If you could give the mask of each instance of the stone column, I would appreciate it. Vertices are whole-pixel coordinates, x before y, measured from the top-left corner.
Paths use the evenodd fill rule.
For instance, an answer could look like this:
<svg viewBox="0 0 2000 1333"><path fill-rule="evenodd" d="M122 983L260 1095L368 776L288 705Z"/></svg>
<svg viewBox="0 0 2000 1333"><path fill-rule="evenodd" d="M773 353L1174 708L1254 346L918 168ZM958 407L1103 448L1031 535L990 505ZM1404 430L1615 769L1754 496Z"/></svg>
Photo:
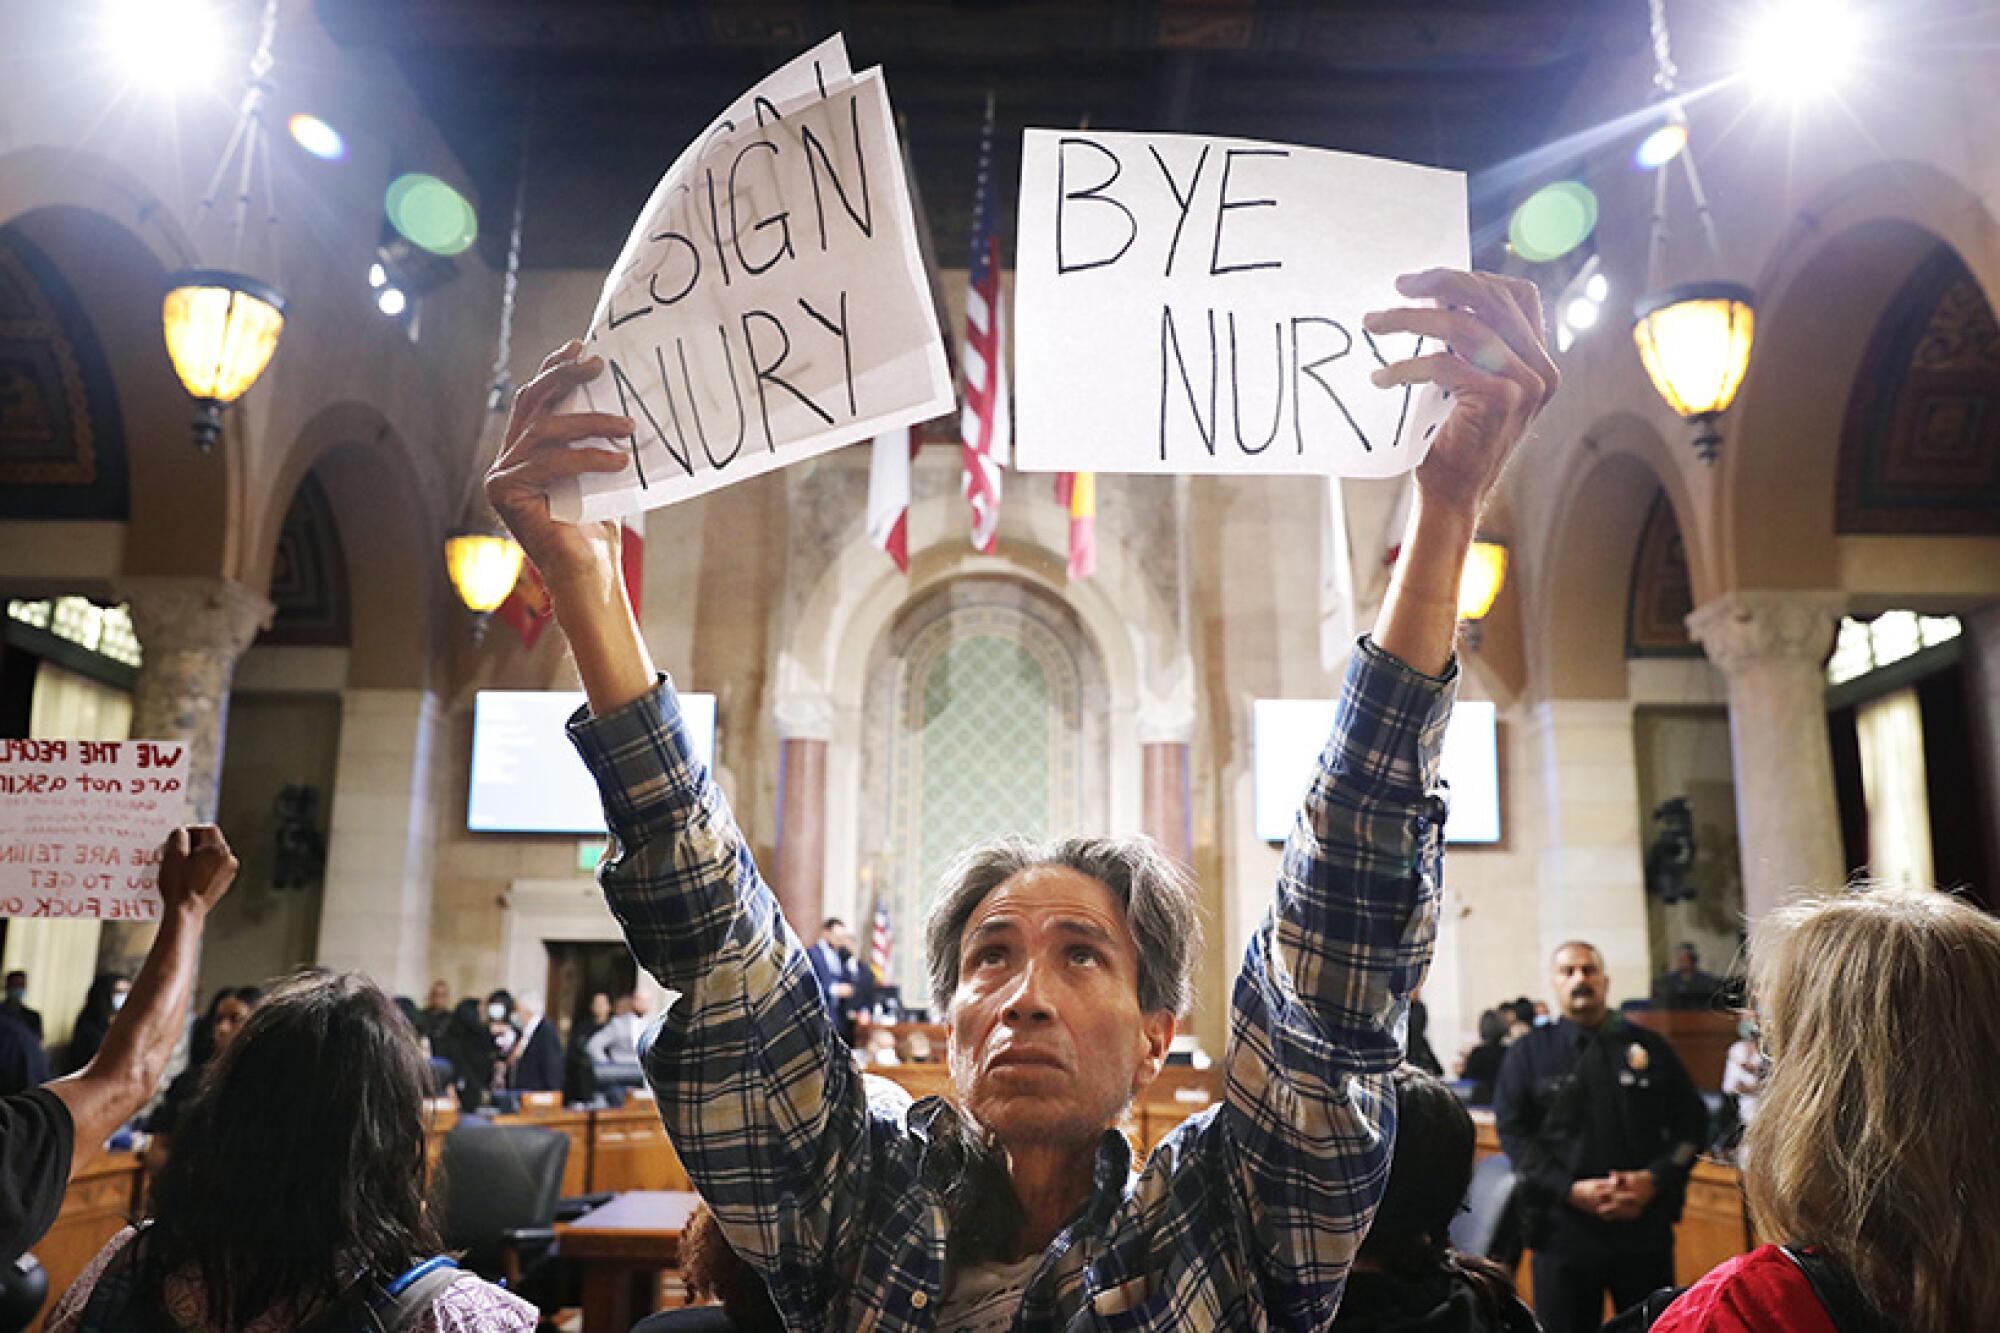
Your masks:
<svg viewBox="0 0 2000 1333"><path fill-rule="evenodd" d="M336 971L364 971L391 993L420 995L429 983L430 946L435 925L448 934L452 923L433 920L432 895L438 830L445 824L443 784L448 780L449 733L444 708L437 696L422 689L352 688L344 691L317 953L318 964ZM462 806L451 818L463 822Z"/></svg>
<svg viewBox="0 0 2000 1333"><path fill-rule="evenodd" d="M825 913L825 881L828 753L834 718L832 697L814 687L801 685L781 692L774 703L775 720L781 742L776 809L776 875L772 886L784 916L802 940L815 940ZM856 903L854 915L870 910L871 905Z"/></svg>
<svg viewBox="0 0 2000 1333"><path fill-rule="evenodd" d="M1825 664L1845 601L1843 594L1821 591L1749 590L1729 593L1696 609L1686 620L1691 633L1727 679L1746 915L1753 921L1805 891L1837 889L1846 879L1825 706Z"/></svg>
<svg viewBox="0 0 2000 1333"><path fill-rule="evenodd" d="M1575 938L1589 941L1602 952L1612 983L1612 1003L1649 994L1651 968L1644 877L1644 846L1631 704L1627 701L1555 699L1541 703L1530 711L1528 745L1544 781L1542 825L1536 836L1540 962L1544 962L1558 944Z"/></svg>
<svg viewBox="0 0 2000 1333"><path fill-rule="evenodd" d="M1169 855L1192 871L1192 842L1189 746L1186 742L1150 742L1142 745L1143 830Z"/></svg>
<svg viewBox="0 0 2000 1333"><path fill-rule="evenodd" d="M231 685L236 662L274 613L270 602L238 583L223 578L137 577L118 580L113 592L129 607L144 655L135 686L132 738L185 741L189 748L188 818L196 822L212 821L216 811ZM98 971L137 972L156 931L150 924L107 922L99 941Z"/></svg>

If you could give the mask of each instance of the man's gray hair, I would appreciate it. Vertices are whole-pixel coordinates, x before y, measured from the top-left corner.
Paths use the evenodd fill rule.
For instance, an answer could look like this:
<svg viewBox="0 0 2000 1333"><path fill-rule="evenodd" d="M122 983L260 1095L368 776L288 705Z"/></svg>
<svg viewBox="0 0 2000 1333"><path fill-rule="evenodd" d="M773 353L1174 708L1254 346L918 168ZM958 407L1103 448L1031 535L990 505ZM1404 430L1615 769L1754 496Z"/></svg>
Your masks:
<svg viewBox="0 0 2000 1333"><path fill-rule="evenodd" d="M1138 1000L1143 1013L1167 1011L1184 1018L1193 1000L1193 964L1199 952L1201 931L1194 884L1186 871L1148 838L1074 838L1052 843L1010 836L977 844L962 853L945 872L926 924L926 951L932 1001L939 1016L947 1010L959 980L960 942L966 924L986 896L1017 873L1039 866L1060 866L1086 875L1105 885L1122 904L1138 950Z"/></svg>

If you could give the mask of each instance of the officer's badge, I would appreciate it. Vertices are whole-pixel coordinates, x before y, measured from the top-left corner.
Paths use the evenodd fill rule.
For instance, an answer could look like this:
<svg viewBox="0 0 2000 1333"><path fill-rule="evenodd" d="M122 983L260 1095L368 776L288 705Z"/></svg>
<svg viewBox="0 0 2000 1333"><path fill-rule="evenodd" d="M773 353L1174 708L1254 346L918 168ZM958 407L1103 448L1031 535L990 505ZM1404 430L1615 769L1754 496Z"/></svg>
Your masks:
<svg viewBox="0 0 2000 1333"><path fill-rule="evenodd" d="M1627 1054L1628 1065L1631 1070L1642 1073L1649 1068L1650 1056L1646 1048L1642 1044L1634 1042L1628 1047Z"/></svg>

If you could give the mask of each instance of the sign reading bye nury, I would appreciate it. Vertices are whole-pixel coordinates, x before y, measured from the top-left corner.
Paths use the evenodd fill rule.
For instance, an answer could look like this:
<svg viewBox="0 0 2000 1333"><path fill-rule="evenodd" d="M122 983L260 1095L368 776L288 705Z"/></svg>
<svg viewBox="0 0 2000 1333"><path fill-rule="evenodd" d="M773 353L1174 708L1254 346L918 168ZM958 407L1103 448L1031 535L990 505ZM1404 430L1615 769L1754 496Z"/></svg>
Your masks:
<svg viewBox="0 0 2000 1333"><path fill-rule="evenodd" d="M1449 406L1435 387L1376 389L1368 375L1388 363L1430 350L1416 335L1370 336L1360 321L1368 311L1410 304L1393 289L1398 274L1470 265L1465 184L1462 174L1332 151L1195 135L1028 130L1024 140L1015 293L1016 463L1022 470L1145 473L1313 473L1361 477L1399 474L1418 465Z"/></svg>
<svg viewBox="0 0 2000 1333"><path fill-rule="evenodd" d="M551 490L552 513L567 521L605 519L686 499L951 410L955 400L882 71L851 74L843 41L837 35L765 78L725 111L672 165L657 186L604 286L586 337L587 353L605 358L607 371L568 400L563 409L615 412L638 424L623 472L588 475Z"/></svg>

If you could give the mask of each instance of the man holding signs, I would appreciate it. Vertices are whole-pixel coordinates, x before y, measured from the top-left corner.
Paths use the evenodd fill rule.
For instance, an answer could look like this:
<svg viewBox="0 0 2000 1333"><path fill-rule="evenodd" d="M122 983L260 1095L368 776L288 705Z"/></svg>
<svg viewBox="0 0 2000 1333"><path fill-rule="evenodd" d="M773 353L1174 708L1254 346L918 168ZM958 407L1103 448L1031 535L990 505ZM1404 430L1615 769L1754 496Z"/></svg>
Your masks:
<svg viewBox="0 0 2000 1333"><path fill-rule="evenodd" d="M1225 1101L1170 1134L1137 1175L1114 1121L1160 1069L1191 990L1196 912L1185 876L1143 839L972 848L946 878L927 932L935 1003L946 1014L956 1106L927 1100L905 1114L874 1108L822 1005L802 944L785 924L718 787L692 754L670 684L656 675L620 579L616 524L565 524L551 515L548 491L627 465L622 447L574 447L591 436L628 437L637 421L552 409L606 370L576 342L554 354L520 395L486 493L545 577L589 699L571 734L598 780L614 842L599 880L638 960L679 998L663 1017L644 1066L679 1154L737 1250L759 1271L792 1327L907 1329L1042 1326L1325 1328L1387 1175L1405 1006L1428 964L1436 928L1443 800L1435 778L1455 680L1456 586L1484 499L1558 378L1542 343L1539 297L1525 281L1434 269L1396 283L1407 305L1367 316L1366 332L1442 345L1375 369L1377 390L1434 387L1451 402L1417 475L1411 530L1374 634L1356 651L1335 727L1291 838L1273 903L1235 985Z"/></svg>

